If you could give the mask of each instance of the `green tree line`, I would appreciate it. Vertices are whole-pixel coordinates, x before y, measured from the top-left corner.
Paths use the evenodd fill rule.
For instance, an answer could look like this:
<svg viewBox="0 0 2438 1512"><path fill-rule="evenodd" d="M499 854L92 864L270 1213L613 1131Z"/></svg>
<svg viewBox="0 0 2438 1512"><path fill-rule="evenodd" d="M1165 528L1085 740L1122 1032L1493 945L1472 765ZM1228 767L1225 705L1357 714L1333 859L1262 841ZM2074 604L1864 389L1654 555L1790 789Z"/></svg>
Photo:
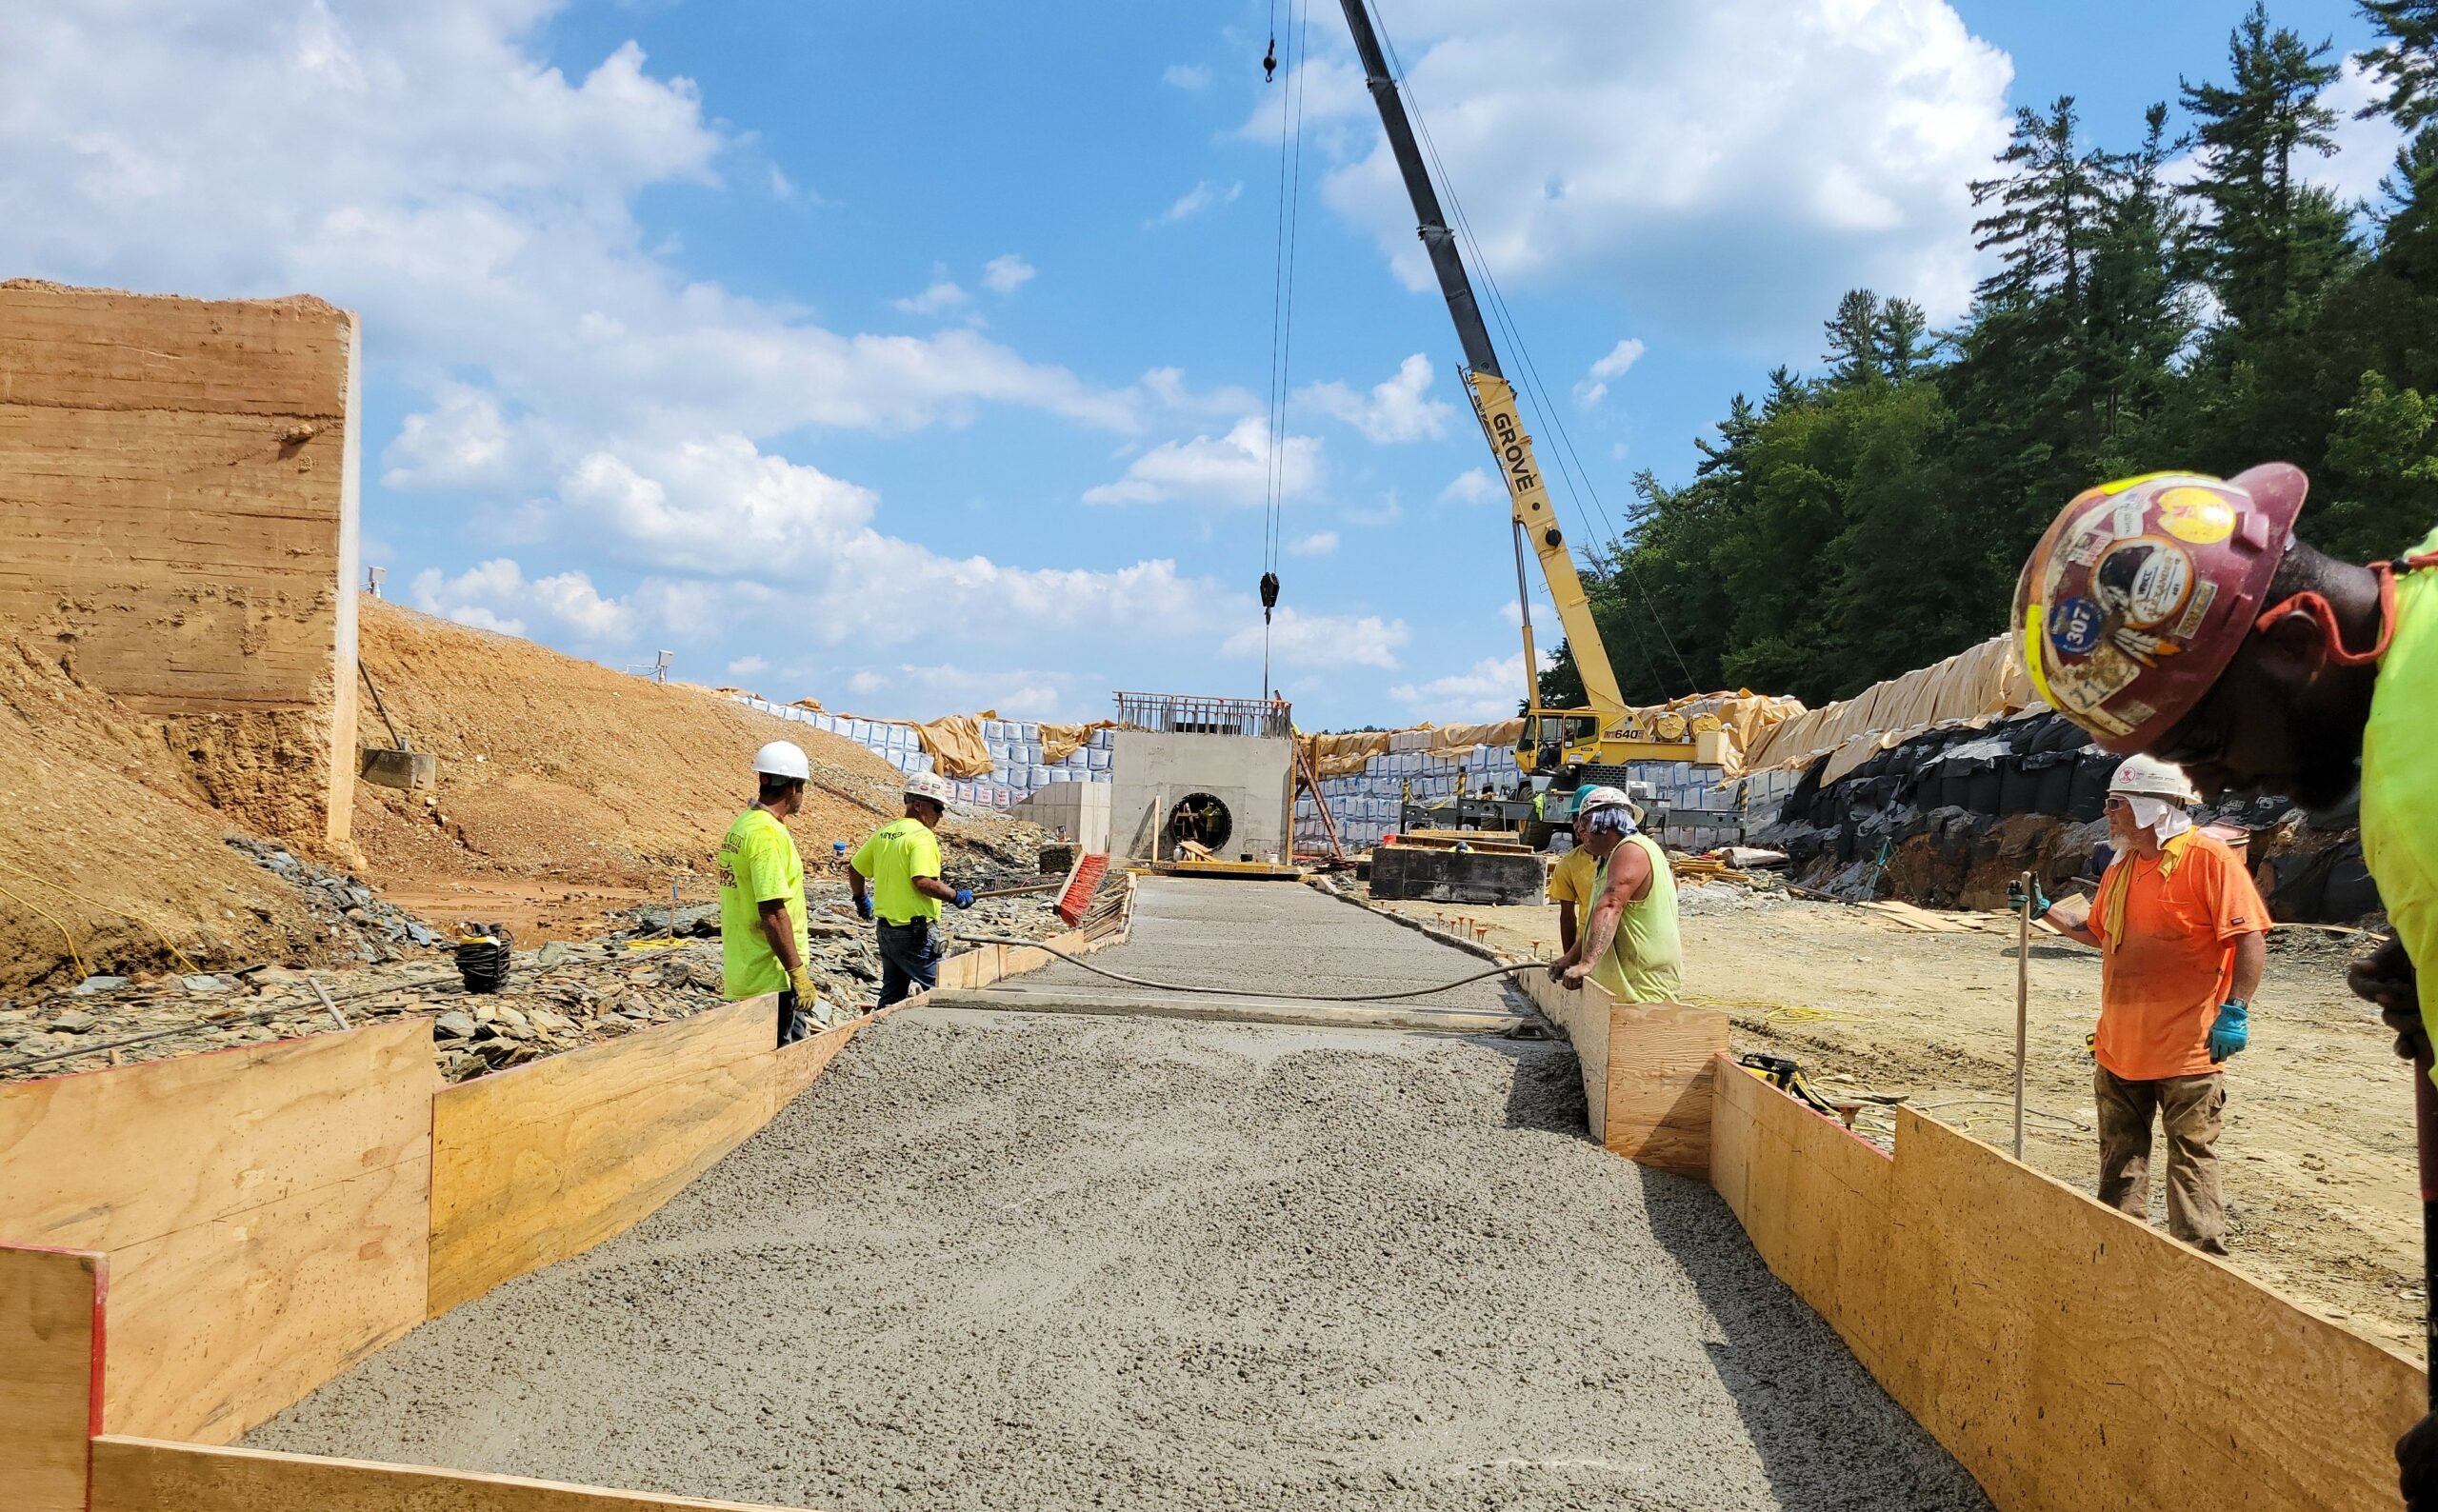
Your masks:
<svg viewBox="0 0 2438 1512"><path fill-rule="evenodd" d="M2324 548L2361 561L2403 551L2438 520L2438 0L2362 0L2382 40L2359 59L2384 90L2374 106L2409 133L2374 204L2345 204L2306 171L2331 149L2338 59L2253 8L2232 30L2224 80L2178 83L2188 135L2170 135L2168 105L2153 105L2129 147L2094 146L2070 96L2021 111L1989 177L1973 183L1977 243L1993 261L1958 329L1933 332L1912 300L1856 288L1826 321L1820 372L1770 371L1757 399L1737 394L1682 487L1641 473L1621 539L1592 557L1584 577L1614 668L1631 703L1739 685L1822 704L1959 650L2002 629L2023 558L2060 507L2079 490L2114 477L2176 468L2228 475L2263 460L2291 460L2313 478L2303 531ZM1584 695L1570 656L1542 677L1544 699L1575 703Z"/></svg>

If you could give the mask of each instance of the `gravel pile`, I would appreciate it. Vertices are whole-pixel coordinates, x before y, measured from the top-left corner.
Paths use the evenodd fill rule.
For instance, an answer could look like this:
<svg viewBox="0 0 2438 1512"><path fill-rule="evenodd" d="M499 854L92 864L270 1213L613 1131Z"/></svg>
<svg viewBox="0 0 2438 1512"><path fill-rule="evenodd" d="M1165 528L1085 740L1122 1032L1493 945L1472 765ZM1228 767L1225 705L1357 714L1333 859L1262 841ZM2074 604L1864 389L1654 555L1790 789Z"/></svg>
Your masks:
<svg viewBox="0 0 2438 1512"><path fill-rule="evenodd" d="M1984 1508L1970 1479L1875 1386L1826 1325L1768 1275L1714 1193L1607 1155L1585 1140L1577 1067L1565 1045L923 1009L868 1029L807 1096L633 1232L430 1323L250 1437L257 1447L419 1462L808 1508Z"/></svg>

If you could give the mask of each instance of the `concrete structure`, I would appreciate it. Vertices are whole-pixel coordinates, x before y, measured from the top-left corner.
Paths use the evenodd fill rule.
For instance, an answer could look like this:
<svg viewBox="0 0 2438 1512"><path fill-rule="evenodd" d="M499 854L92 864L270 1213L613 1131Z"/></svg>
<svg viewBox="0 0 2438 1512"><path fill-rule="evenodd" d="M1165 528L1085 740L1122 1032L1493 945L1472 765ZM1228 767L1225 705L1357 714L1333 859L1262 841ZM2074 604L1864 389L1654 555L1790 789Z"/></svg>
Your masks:
<svg viewBox="0 0 2438 1512"><path fill-rule="evenodd" d="M20 280L0 285L0 500L10 527L0 535L0 621L133 711L165 719L169 744L201 794L257 827L310 842L345 841L358 757L355 712L358 436L352 419L360 362L356 318L313 298L217 302L79 289Z"/></svg>
<svg viewBox="0 0 2438 1512"><path fill-rule="evenodd" d="M1012 815L1058 831L1088 853L1105 853L1109 849L1111 785L1106 783L1062 782L1038 789L1016 803Z"/></svg>
<svg viewBox="0 0 2438 1512"><path fill-rule="evenodd" d="M1191 795L1206 795L1225 806L1229 823L1225 843L1213 848L1226 858L1285 856L1293 756L1289 739L1118 729L1113 734L1109 820L1112 851L1130 858L1150 859L1155 833L1161 857L1171 854L1168 825L1177 806Z"/></svg>

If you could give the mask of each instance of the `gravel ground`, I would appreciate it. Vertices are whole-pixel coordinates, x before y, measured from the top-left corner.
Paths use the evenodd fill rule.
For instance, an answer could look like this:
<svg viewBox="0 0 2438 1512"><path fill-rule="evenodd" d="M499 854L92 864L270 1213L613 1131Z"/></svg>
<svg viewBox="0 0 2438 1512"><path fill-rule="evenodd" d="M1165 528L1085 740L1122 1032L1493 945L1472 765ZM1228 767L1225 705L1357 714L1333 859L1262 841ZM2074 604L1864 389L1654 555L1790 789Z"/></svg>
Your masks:
<svg viewBox="0 0 2438 1512"><path fill-rule="evenodd" d="M1964 1472L1877 1388L1827 1326L1766 1273L1714 1193L1607 1155L1586 1141L1576 1066L1564 1044L926 1009L868 1029L808 1095L636 1230L436 1320L253 1434L249 1444L810 1507L1289 1508L1351 1502L1383 1508L1984 1508Z"/></svg>

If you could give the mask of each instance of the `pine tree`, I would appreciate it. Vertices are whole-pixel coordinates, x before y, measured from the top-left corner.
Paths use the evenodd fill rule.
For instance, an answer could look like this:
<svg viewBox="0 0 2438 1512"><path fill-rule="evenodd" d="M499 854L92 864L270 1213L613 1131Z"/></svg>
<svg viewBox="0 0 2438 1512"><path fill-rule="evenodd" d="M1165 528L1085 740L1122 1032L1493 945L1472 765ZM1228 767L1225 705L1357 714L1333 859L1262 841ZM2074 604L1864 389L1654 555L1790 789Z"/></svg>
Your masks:
<svg viewBox="0 0 2438 1512"><path fill-rule="evenodd" d="M1898 296L1884 302L1875 334L1875 350L1882 369L1890 381L1901 384L1913 380L1933 360L1938 343L1929 335L1927 315L1920 304Z"/></svg>
<svg viewBox="0 0 2438 1512"><path fill-rule="evenodd" d="M1830 365L1829 382L1836 387L1853 387L1877 382L1885 375L1880 346L1883 312L1877 296L1869 289L1856 288L1844 294L1833 316L1823 325L1828 344L1823 359Z"/></svg>
<svg viewBox="0 0 2438 1512"><path fill-rule="evenodd" d="M2388 39L2356 58L2388 87L2386 97L2357 112L2363 118L2384 111L2408 129L2414 129L2438 112L2438 0L2357 0L2361 11Z"/></svg>
<svg viewBox="0 0 2438 1512"><path fill-rule="evenodd" d="M2101 209L2105 154L2077 146L2078 124L2073 96L2060 96L2045 117L2027 107L2018 109L2012 139L1995 161L2013 170L1999 178L1972 182L1969 187L1976 208L1995 200L1999 209L1974 224L1978 249L1998 251L2001 269L1981 283L1977 291L1984 300L2023 305L2053 289L2063 300L2062 315L2069 328L2078 327L2083 315L2084 286L2094 225Z"/></svg>
<svg viewBox="0 0 2438 1512"><path fill-rule="evenodd" d="M2232 85L2182 83L2182 102L2194 118L2204 173L2186 190L2203 209L2196 244L2202 273L2217 295L2234 335L2256 345L2294 329L2344 262L2347 219L2331 194L2300 179L2294 163L2298 153L2329 154L2336 116L2319 98L2339 72L2327 41L2309 47L2290 29L2270 29L2264 4L2257 1L2228 38Z"/></svg>
<svg viewBox="0 0 2438 1512"><path fill-rule="evenodd" d="M2173 364L2191 339L2197 325L2192 299L2179 274L2190 220L2162 179L2164 168L2184 144L2166 135L2167 106L2158 102L2146 110L2143 143L2134 150L2106 157L2103 181L2106 199L2092 254L2088 341L2090 382L2101 404L2102 471L2118 472L2133 467L2149 420L2161 411L2173 378Z"/></svg>

